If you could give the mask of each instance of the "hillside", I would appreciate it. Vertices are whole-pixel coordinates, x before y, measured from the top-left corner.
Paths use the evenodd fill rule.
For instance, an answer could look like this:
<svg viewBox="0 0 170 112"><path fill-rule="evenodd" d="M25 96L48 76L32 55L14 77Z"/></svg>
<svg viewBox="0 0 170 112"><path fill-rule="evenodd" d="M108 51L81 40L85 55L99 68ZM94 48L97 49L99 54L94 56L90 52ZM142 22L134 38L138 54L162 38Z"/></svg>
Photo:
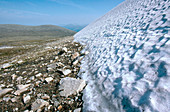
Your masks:
<svg viewBox="0 0 170 112"><path fill-rule="evenodd" d="M0 38L5 37L9 37L24 36L52 36L59 37L70 36L76 33L76 32L57 26L53 25L48 25L32 26L19 25L11 24L0 24Z"/></svg>

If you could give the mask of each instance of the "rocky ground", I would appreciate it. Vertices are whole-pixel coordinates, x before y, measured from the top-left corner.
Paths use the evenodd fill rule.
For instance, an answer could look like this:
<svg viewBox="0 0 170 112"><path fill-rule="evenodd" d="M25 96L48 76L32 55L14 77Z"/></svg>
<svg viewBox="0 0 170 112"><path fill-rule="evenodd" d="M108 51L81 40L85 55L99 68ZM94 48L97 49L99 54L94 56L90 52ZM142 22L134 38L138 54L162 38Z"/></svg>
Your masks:
<svg viewBox="0 0 170 112"><path fill-rule="evenodd" d="M78 43L72 42L73 38L67 38L69 39L62 40L55 42L48 43L44 46L43 46L37 51L32 51L32 53L26 53L21 56L11 63L9 62L2 65L1 64L0 73L0 111L16 112L20 111L29 112L42 112L40 111L46 112L57 111L64 112L62 111L69 112L80 112L83 104L82 97L83 94L81 92L84 88L86 86L86 82L78 77L77 75L79 71L80 67L80 62L86 53L87 52L83 53L79 52L84 48Z"/></svg>

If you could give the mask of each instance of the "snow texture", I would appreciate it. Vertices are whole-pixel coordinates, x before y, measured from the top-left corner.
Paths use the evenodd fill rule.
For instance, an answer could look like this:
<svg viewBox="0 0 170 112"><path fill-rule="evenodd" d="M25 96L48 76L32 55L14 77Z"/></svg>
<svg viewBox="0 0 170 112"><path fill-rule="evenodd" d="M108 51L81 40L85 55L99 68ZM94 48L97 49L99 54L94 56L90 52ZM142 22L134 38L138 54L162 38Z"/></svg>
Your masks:
<svg viewBox="0 0 170 112"><path fill-rule="evenodd" d="M92 23L82 30L75 35L75 40L86 46L86 48L81 52L90 51L83 60L79 74L88 83L84 91L83 99L84 101L84 108L83 106L85 112L91 111L102 112L170 112L170 42L170 31L169 33L170 25L170 0L126 0L99 19Z"/></svg>

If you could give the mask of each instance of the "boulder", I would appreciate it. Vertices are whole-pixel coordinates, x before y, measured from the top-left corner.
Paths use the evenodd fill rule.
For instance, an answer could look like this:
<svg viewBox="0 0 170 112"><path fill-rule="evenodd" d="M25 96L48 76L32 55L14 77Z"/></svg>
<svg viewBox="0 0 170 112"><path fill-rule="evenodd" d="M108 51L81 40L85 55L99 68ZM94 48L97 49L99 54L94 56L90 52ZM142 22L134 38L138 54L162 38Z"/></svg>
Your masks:
<svg viewBox="0 0 170 112"><path fill-rule="evenodd" d="M63 78L61 79L59 89L62 90L64 90L60 92L60 95L63 96L67 97L71 95L76 94L83 90L83 89L86 85L86 82L85 81L81 79L77 79L69 77L65 77L67 78Z"/></svg>

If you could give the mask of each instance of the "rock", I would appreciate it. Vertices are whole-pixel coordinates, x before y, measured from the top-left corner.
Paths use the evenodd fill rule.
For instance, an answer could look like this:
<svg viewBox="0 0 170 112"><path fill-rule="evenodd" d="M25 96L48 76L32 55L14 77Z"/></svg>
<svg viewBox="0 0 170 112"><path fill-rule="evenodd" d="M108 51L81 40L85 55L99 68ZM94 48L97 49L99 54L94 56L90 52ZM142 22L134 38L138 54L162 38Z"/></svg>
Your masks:
<svg viewBox="0 0 170 112"><path fill-rule="evenodd" d="M54 105L56 108L59 104L59 102L58 101L54 101Z"/></svg>
<svg viewBox="0 0 170 112"><path fill-rule="evenodd" d="M63 48L63 49L66 53L68 51L66 47Z"/></svg>
<svg viewBox="0 0 170 112"><path fill-rule="evenodd" d="M5 85L3 84L0 85L0 89L1 91L4 86L5 88Z"/></svg>
<svg viewBox="0 0 170 112"><path fill-rule="evenodd" d="M71 59L72 58L73 61L75 59L79 56L81 55L77 52L76 52L72 55Z"/></svg>
<svg viewBox="0 0 170 112"><path fill-rule="evenodd" d="M6 63L2 65L2 68L8 68L12 66L12 64L8 63Z"/></svg>
<svg viewBox="0 0 170 112"><path fill-rule="evenodd" d="M73 63L73 65L77 65L79 61L77 60L76 59Z"/></svg>
<svg viewBox="0 0 170 112"><path fill-rule="evenodd" d="M49 83L49 82L53 81L53 78L51 77L47 77L49 78L45 78L45 81Z"/></svg>
<svg viewBox="0 0 170 112"><path fill-rule="evenodd" d="M22 74L25 74L26 72L27 71L23 71Z"/></svg>
<svg viewBox="0 0 170 112"><path fill-rule="evenodd" d="M26 95L28 96L24 95L23 98L23 100L25 104L29 102L31 98L30 95Z"/></svg>
<svg viewBox="0 0 170 112"><path fill-rule="evenodd" d="M23 79L24 78L20 76L15 80L19 83L17 84L21 84L21 83Z"/></svg>
<svg viewBox="0 0 170 112"><path fill-rule="evenodd" d="M10 100L13 102L17 102L20 97L15 97Z"/></svg>
<svg viewBox="0 0 170 112"><path fill-rule="evenodd" d="M36 77L32 76L28 79L33 80L35 80L35 78Z"/></svg>
<svg viewBox="0 0 170 112"><path fill-rule="evenodd" d="M52 102L53 101L55 107L58 107L59 103L56 98L52 98Z"/></svg>
<svg viewBox="0 0 170 112"><path fill-rule="evenodd" d="M27 88L32 84L27 84L25 85L17 85L17 87L19 90Z"/></svg>
<svg viewBox="0 0 170 112"><path fill-rule="evenodd" d="M49 104L50 103L46 101L41 99L37 99L34 103L32 103L31 109L34 111L38 110L42 110L46 105L46 108Z"/></svg>
<svg viewBox="0 0 170 112"><path fill-rule="evenodd" d="M85 55L89 54L89 51L85 51Z"/></svg>
<svg viewBox="0 0 170 112"><path fill-rule="evenodd" d="M56 64L61 67L65 66L64 65L63 63L59 62Z"/></svg>
<svg viewBox="0 0 170 112"><path fill-rule="evenodd" d="M55 63L51 63L53 64L47 65L47 70L50 71L56 68L57 66L57 64Z"/></svg>
<svg viewBox="0 0 170 112"><path fill-rule="evenodd" d="M23 60L19 60L21 61L18 61L18 65L19 64L23 63Z"/></svg>
<svg viewBox="0 0 170 112"><path fill-rule="evenodd" d="M40 81L38 81L34 84L37 86L42 82Z"/></svg>
<svg viewBox="0 0 170 112"><path fill-rule="evenodd" d="M61 110L62 109L62 105L61 104L58 108L58 110Z"/></svg>
<svg viewBox="0 0 170 112"><path fill-rule="evenodd" d="M25 110L24 112L31 112L29 110Z"/></svg>
<svg viewBox="0 0 170 112"><path fill-rule="evenodd" d="M58 58L58 56L56 56L55 59L56 61Z"/></svg>
<svg viewBox="0 0 170 112"><path fill-rule="evenodd" d="M71 70L69 69L65 70L62 71L64 75L67 75L71 73Z"/></svg>
<svg viewBox="0 0 170 112"><path fill-rule="evenodd" d="M18 76L14 74L10 77L12 77L12 81L13 80Z"/></svg>
<svg viewBox="0 0 170 112"><path fill-rule="evenodd" d="M45 95L40 97L45 100L50 99L50 95L49 97L47 94L43 94Z"/></svg>
<svg viewBox="0 0 170 112"><path fill-rule="evenodd" d="M8 101L12 98L8 97L3 97L3 101L9 102Z"/></svg>
<svg viewBox="0 0 170 112"><path fill-rule="evenodd" d="M12 92L14 90L11 88L8 88L0 90L0 98L7 94Z"/></svg>
<svg viewBox="0 0 170 112"><path fill-rule="evenodd" d="M63 77L60 81L59 91L60 90L64 90L60 92L60 95L63 96L67 97L73 94L79 93L79 92L83 90L83 89L86 85L86 82L85 81L81 79L77 79L68 77L64 78Z"/></svg>
<svg viewBox="0 0 170 112"><path fill-rule="evenodd" d="M41 77L42 75L42 73L39 73L35 76L37 77Z"/></svg>
<svg viewBox="0 0 170 112"><path fill-rule="evenodd" d="M73 111L74 112L81 112L81 108L78 108Z"/></svg>
<svg viewBox="0 0 170 112"><path fill-rule="evenodd" d="M31 112L29 110L25 110L24 112Z"/></svg>
<svg viewBox="0 0 170 112"><path fill-rule="evenodd" d="M23 93L24 92L29 91L28 87L32 84L28 84L26 85L17 85L17 88L20 90L18 90L14 93L15 95L19 95Z"/></svg>

